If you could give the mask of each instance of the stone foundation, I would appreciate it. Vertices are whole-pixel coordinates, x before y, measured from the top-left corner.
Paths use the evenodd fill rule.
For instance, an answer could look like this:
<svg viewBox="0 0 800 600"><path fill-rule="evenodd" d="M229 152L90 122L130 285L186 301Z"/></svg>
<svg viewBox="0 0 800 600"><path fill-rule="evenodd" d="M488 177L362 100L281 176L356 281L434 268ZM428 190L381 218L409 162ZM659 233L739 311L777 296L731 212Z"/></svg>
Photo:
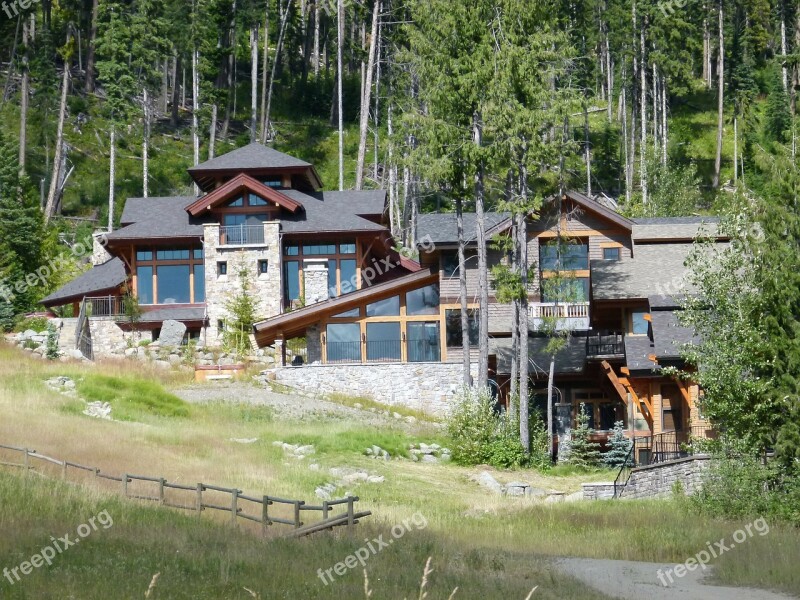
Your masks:
<svg viewBox="0 0 800 600"><path fill-rule="evenodd" d="M710 466L710 457L706 455L696 455L690 457L639 467L632 470L628 481L620 495L622 499L664 498L672 495L675 484L679 482L685 494L689 496L701 487L703 474Z"/></svg>
<svg viewBox="0 0 800 600"><path fill-rule="evenodd" d="M262 372L262 379L286 386L301 394L320 396L331 394L342 394L354 397L367 397L390 406L401 406L440 416L447 414L463 384L463 368L461 364L443 363L373 363L369 364L329 365L308 365L300 367L283 367ZM471 366L473 377L477 377L477 364Z"/></svg>

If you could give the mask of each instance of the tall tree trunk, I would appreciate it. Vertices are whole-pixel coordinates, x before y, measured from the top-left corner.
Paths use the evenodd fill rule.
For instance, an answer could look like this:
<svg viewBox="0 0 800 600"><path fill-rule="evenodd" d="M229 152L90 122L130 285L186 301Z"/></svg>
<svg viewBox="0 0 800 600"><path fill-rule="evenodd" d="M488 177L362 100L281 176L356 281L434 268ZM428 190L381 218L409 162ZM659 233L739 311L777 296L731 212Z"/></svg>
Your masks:
<svg viewBox="0 0 800 600"><path fill-rule="evenodd" d="M378 181L379 165L379 144L380 100L381 63L382 49L382 38L383 24L379 22L377 35L375 65L375 88L373 114L373 162L374 176ZM383 185L384 174L382 173L380 178L379 185Z"/></svg>
<svg viewBox="0 0 800 600"><path fill-rule="evenodd" d="M484 210L484 166L481 158L476 170L474 184L476 219L476 228L478 263L479 311L479 354L477 380L477 384L480 389L485 389L488 385L488 360L489 356L488 341L489 337L488 316L489 301L486 230ZM483 141L482 116L480 112L475 111L472 118L473 142L476 148L476 152L480 153Z"/></svg>
<svg viewBox="0 0 800 600"><path fill-rule="evenodd" d="M264 125L262 128L262 143L269 141L271 126L271 108L278 58L281 52L284 38L287 27L289 12L289 5L292 0L287 0L286 5L282 12L281 23L276 53L272 65L269 84L267 91L267 96L266 109L264 115Z"/></svg>
<svg viewBox="0 0 800 600"><path fill-rule="evenodd" d="M520 272L523 293L519 302L519 401L520 441L526 453L530 453L529 410L529 351L528 330L529 326L528 317L528 278L527 221L525 212L521 212L516 215L518 239ZM527 204L527 175L523 167L521 177L521 188L523 192L522 196Z"/></svg>
<svg viewBox="0 0 800 600"><path fill-rule="evenodd" d="M621 90L622 124L622 143L624 150L625 178L625 193L626 203L630 205L632 198L632 160L629 155L628 134L628 126L626 94L626 85L623 77L623 84Z"/></svg>
<svg viewBox="0 0 800 600"><path fill-rule="evenodd" d="M337 0L337 102L338 124L338 149L339 171L339 189L341 192L344 188L344 142L343 119L343 55L344 33L344 0Z"/></svg>
<svg viewBox="0 0 800 600"><path fill-rule="evenodd" d="M723 0L719 0L718 11L719 44L718 63L718 114L717 131L716 150L714 170L712 181L712 188L718 188L720 183L721 161L723 137L724 95L724 35Z"/></svg>
<svg viewBox="0 0 800 600"><path fill-rule="evenodd" d="M223 123L221 130L221 137L227 140L230 124L231 116L235 109L234 105L236 96L235 69L236 20L237 4L237 0L233 0L230 23L228 32L230 49L227 62L227 98Z"/></svg>
<svg viewBox="0 0 800 600"><path fill-rule="evenodd" d="M176 51L173 57L172 76L172 88L171 125L173 128L177 128L179 120L180 88L181 88L178 81L178 75L181 70L181 55Z"/></svg>
<svg viewBox="0 0 800 600"><path fill-rule="evenodd" d="M149 196L149 143L151 124L151 114L150 99L146 85L143 89L143 138L142 147L143 181L143 197L146 198Z"/></svg>
<svg viewBox="0 0 800 600"><path fill-rule="evenodd" d="M161 102L161 114L165 116L168 110L169 96L169 59L165 57L163 60L162 69L162 82L160 98Z"/></svg>
<svg viewBox="0 0 800 600"><path fill-rule="evenodd" d="M115 174L116 168L115 164L116 160L116 136L115 125L112 124L110 135L109 162L109 195L108 218L108 231L112 233L113 229L115 212Z"/></svg>
<svg viewBox="0 0 800 600"><path fill-rule="evenodd" d="M57 131L56 144L49 190L44 212L44 219L46 224L54 214L59 182L61 178L62 156L64 152L64 137L63 132L66 113L67 98L69 85L70 71L69 59L65 58L64 65Z"/></svg>
<svg viewBox="0 0 800 600"><path fill-rule="evenodd" d="M396 218L397 204L397 167L394 160L393 126L392 113L392 104L390 103L387 110L387 125L389 141L387 151L387 163L389 171L389 188L388 192L389 198L389 208L390 230L393 237L397 239L399 234L398 219Z"/></svg>
<svg viewBox="0 0 800 600"><path fill-rule="evenodd" d="M18 160L20 174L25 174L27 143L27 119L29 102L30 88L29 57L29 41L30 33L29 24L24 19L22 33L22 42L24 49L21 68L21 88L20 111L19 151Z"/></svg>
<svg viewBox="0 0 800 600"><path fill-rule="evenodd" d="M555 355L552 355L550 361L547 385L547 435L548 453L552 460L554 453L554 426L553 403L554 381L555 359Z"/></svg>
<svg viewBox="0 0 800 600"><path fill-rule="evenodd" d="M456 200L456 216L458 245L460 313L462 334L462 354L463 382L466 387L471 386L472 382L470 370L470 362L469 318L467 305L468 297L466 271L465 248L463 222L463 204L462 200L459 196Z"/></svg>
<svg viewBox="0 0 800 600"><path fill-rule="evenodd" d="M313 59L314 75L316 79L319 75L321 58L320 57L320 22L321 14L320 4L321 0L315 0L314 5L314 30L313 53Z"/></svg>
<svg viewBox="0 0 800 600"><path fill-rule="evenodd" d="M9 89L14 69L13 68L15 61L20 29L22 19L21 15L18 16L13 43L9 60L9 65L6 80L3 91L2 98L0 98L0 109L4 105L8 98Z"/></svg>
<svg viewBox="0 0 800 600"><path fill-rule="evenodd" d="M373 19L371 27L371 34L368 63L365 76L361 101L360 118L359 143L357 159L355 189L360 191L363 187L364 169L366 150L366 144L370 107L373 75L375 64L379 23L380 17L381 3L379 0L375 0L373 14Z"/></svg>
<svg viewBox="0 0 800 600"><path fill-rule="evenodd" d="M86 64L85 91L88 94L94 93L95 87L95 50L97 33L98 11L98 0L92 0L92 6L91 21L88 44L88 48Z"/></svg>
<svg viewBox="0 0 800 600"><path fill-rule="evenodd" d="M711 65L711 37L708 18L707 19L708 9L704 3L703 10L704 17L703 20L703 71L702 76L706 89L710 89L711 87L712 70Z"/></svg>
<svg viewBox="0 0 800 600"><path fill-rule="evenodd" d="M199 164L200 160L200 146L199 131L198 114L200 107L199 80L198 79L198 64L199 60L197 47L192 50L192 98L193 102L192 113L192 127L193 149L193 165ZM194 187L196 196L199 194L199 187L195 182Z"/></svg>
<svg viewBox="0 0 800 600"><path fill-rule="evenodd" d="M647 148L647 77L646 60L645 31L647 22L647 18L643 16L640 31L640 83L641 87L640 110L640 117L641 121L640 130L641 139L640 146L640 184L642 195L642 204L647 206L648 200Z"/></svg>
<svg viewBox="0 0 800 600"><path fill-rule="evenodd" d="M590 134L589 123L588 102L583 102L584 130L584 156L586 171L586 192L588 197L592 197L592 187L591 180L592 176L591 163Z"/></svg>
<svg viewBox="0 0 800 600"><path fill-rule="evenodd" d="M260 109L261 115L260 122L259 139L262 144L266 142L266 106L267 84L267 68L269 60L269 2L265 2L264 38L261 73L261 104Z"/></svg>
<svg viewBox="0 0 800 600"><path fill-rule="evenodd" d="M667 108L667 104L666 77L662 77L661 84L661 121L662 119L661 130L662 157L661 161L663 166L666 166L668 161L668 131Z"/></svg>
<svg viewBox="0 0 800 600"><path fill-rule="evenodd" d="M786 1L784 0L781 3L780 32L781 60L782 83L784 92L788 92L788 77L787 54L786 23Z"/></svg>
<svg viewBox="0 0 800 600"><path fill-rule="evenodd" d="M251 120L250 143L255 142L257 137L258 117L258 43L258 25L256 24L251 29L250 35L251 55Z"/></svg>
<svg viewBox="0 0 800 600"><path fill-rule="evenodd" d="M738 111L734 110L734 118L733 122L734 136L733 161L734 169L734 173L733 177L734 187L738 182L738 123L737 112Z"/></svg>
<svg viewBox="0 0 800 600"><path fill-rule="evenodd" d="M208 160L215 158L216 132L218 124L218 105L215 101L212 105L211 116L211 120L209 128Z"/></svg>

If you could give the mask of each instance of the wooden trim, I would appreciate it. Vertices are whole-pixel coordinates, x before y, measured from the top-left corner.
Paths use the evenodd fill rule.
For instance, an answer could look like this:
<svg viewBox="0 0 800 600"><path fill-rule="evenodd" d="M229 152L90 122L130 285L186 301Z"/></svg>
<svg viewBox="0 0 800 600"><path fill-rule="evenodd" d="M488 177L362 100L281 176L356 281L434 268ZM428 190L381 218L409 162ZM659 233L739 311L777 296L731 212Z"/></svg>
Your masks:
<svg viewBox="0 0 800 600"><path fill-rule="evenodd" d="M600 242L599 247L599 248L603 249L608 248L624 248L623 244L619 242Z"/></svg>
<svg viewBox="0 0 800 600"><path fill-rule="evenodd" d="M590 277L590 270L586 269L587 270L549 270L541 271L540 274L542 279L546 279L564 275L566 273L568 278L586 278Z"/></svg>
<svg viewBox="0 0 800 600"><path fill-rule="evenodd" d="M278 204L293 213L301 208L301 204L277 190L267 186L245 173L241 174L189 205L186 209L192 216L196 216L226 200L233 194L242 189L246 189L262 196L266 199Z"/></svg>
<svg viewBox="0 0 800 600"><path fill-rule="evenodd" d="M563 229L565 230L557 231L547 230L539 232L534 232L533 238L544 238L549 239L559 237L581 238L584 237L596 237L600 236L607 237L614 235L621 235L621 230L603 230L585 229L581 230L569 229Z"/></svg>

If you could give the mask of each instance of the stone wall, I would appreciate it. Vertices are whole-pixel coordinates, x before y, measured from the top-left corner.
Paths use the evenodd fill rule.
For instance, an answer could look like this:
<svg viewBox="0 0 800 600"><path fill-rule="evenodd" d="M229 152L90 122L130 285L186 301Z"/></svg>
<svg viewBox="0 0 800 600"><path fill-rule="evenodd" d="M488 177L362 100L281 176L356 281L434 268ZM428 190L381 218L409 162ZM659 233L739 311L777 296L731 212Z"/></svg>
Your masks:
<svg viewBox="0 0 800 600"><path fill-rule="evenodd" d="M592 483L586 483L582 484L582 496L584 500L598 500L613 499L614 495L614 482L594 482Z"/></svg>
<svg viewBox="0 0 800 600"><path fill-rule="evenodd" d="M128 338L133 339L136 334L145 335L151 339L151 331L135 332L124 332L117 324L113 318L94 317L89 319L90 334L92 342L92 351L96 357L110 356L128 347Z"/></svg>
<svg viewBox="0 0 800 600"><path fill-rule="evenodd" d="M322 361L322 348L320 336L320 329L319 325L314 325L307 328L306 333L307 354L306 361L308 364L319 363Z"/></svg>
<svg viewBox="0 0 800 600"><path fill-rule="evenodd" d="M328 259L305 259L303 267L304 287L304 295L305 305L309 305L328 300L329 296L328 285Z"/></svg>
<svg viewBox="0 0 800 600"><path fill-rule="evenodd" d="M439 363L372 363L366 364L331 365L308 365L301 367L287 367L268 370L262 373L263 380L277 383L291 388L298 393L317 396L337 393L355 397L367 397L391 406L401 406L437 415L447 414L457 394L463 385L463 368L461 364ZM471 366L472 376L477 377L477 364Z"/></svg>
<svg viewBox="0 0 800 600"><path fill-rule="evenodd" d="M279 314L281 309L281 288L279 222L264 222L264 244L257 246L220 246L219 224L207 224L204 228L205 284L208 318L208 326L206 332L206 345L215 346L221 343L218 322L229 318L225 305L229 299L241 290L240 271L246 271L250 292L256 304L256 315L259 320ZM217 266L219 262L227 262L227 275L219 275ZM267 274L259 273L259 263L262 259L268 261Z"/></svg>
<svg viewBox="0 0 800 600"><path fill-rule="evenodd" d="M703 474L710 465L710 457L706 455L696 455L689 457L635 468L631 472L630 477L620 497L624 499L660 498L671 496L676 482L680 482L685 494L690 495L701 487Z"/></svg>

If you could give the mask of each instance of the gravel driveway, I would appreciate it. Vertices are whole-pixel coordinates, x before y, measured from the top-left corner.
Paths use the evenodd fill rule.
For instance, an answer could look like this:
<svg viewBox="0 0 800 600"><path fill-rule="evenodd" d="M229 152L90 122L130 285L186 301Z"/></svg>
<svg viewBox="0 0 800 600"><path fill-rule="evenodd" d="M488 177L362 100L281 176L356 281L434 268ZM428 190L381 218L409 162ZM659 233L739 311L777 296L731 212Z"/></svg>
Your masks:
<svg viewBox="0 0 800 600"><path fill-rule="evenodd" d="M674 582L668 587L663 586L657 575L659 568L664 572L676 565L643 562L597 559L566 558L553 560L553 565L562 572L578 579L589 586L613 598L636 600L785 600L793 597L757 589L721 586L703 583L703 579L709 574L700 570L689 572L682 578L674 578Z"/></svg>

